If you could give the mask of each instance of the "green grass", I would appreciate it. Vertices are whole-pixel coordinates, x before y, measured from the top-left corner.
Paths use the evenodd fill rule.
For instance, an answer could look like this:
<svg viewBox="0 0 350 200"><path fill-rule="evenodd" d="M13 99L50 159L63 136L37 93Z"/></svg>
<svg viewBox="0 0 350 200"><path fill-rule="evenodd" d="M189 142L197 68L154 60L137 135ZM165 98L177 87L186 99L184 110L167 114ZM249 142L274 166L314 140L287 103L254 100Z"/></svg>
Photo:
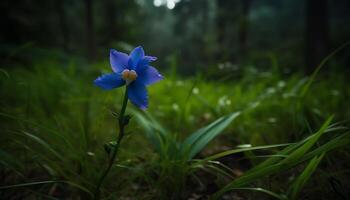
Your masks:
<svg viewBox="0 0 350 200"><path fill-rule="evenodd" d="M315 195L320 191L327 191L335 193L327 184L327 179L333 177L345 184L348 174L345 161L349 161L348 147L349 137L344 127L349 125L350 111L348 104L350 97L349 83L345 74L318 74L311 84L301 74L287 75L279 73L275 70L259 72L252 68L235 72L222 70L220 74L230 74L226 77L219 76L217 72L190 78L179 77L174 73L165 73L166 80L149 87L150 107L145 113L131 106L126 111L134 115L127 129L127 136L121 147L118 163L114 165L103 186L102 193L105 199L125 198L130 197L137 199L174 199L185 198L196 192L200 193L202 185L206 191L211 183L219 187L210 194L203 196L215 198L224 195L233 195L231 191L237 191L247 199L255 198L262 199L267 195L282 199L298 199L302 191L307 191L309 195ZM91 83L99 75L102 68L108 72L108 63L91 66L78 64L73 61L64 64L53 60L37 62L34 66L0 70L0 109L1 129L0 164L1 178L0 195L9 198L28 196L39 198L72 196L87 199L94 190L101 171L106 163L106 154L103 147L105 143L115 140L117 132L117 119L111 114L121 107L122 90L102 91ZM333 168L339 169L339 174L326 176L314 176L318 174L331 172ZM308 184L311 178L325 183L315 188ZM247 161L246 165L231 166L224 158L234 162ZM283 174L291 179L288 183L277 178L278 174ZM244 172L243 176L237 177L233 175L231 168ZM232 74L237 74L238 78L232 80L228 78ZM248 144L244 149L236 146L241 144ZM334 114L333 121L328 117ZM200 130L213 122L211 126Z"/></svg>

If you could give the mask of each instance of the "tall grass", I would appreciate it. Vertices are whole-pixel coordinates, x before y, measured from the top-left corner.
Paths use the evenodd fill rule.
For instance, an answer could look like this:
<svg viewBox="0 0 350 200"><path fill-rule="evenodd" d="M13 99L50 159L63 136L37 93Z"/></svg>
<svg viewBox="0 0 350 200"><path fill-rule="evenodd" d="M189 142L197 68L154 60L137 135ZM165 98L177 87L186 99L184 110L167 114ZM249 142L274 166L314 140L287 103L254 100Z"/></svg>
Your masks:
<svg viewBox="0 0 350 200"><path fill-rule="evenodd" d="M221 187L211 198L218 198L231 190L258 191L277 198L298 199L304 185L307 189L309 179L313 179L316 172L329 168L328 162L336 158L328 156L330 151L341 149L346 149L349 141L348 134L341 127L349 125L350 111L347 105L350 92L345 74L332 74L328 76L319 75L313 84L309 84L303 76L296 74L288 76L275 71L240 70L241 78L234 80L214 80L209 77L199 76L193 79L183 79L169 75L166 80L150 89L150 107L148 113L140 113L131 107L126 111L134 115L126 141L122 145L118 165L114 165L101 191L106 199L129 197L140 199L152 199L165 196L174 199L187 197L202 184L209 181L202 174L215 177L209 182ZM0 195L6 199L28 197L49 198L63 198L67 197L88 199L95 188L105 156L102 141L112 141L117 122L112 113L119 108L121 101L121 91L105 93L93 87L92 82L93 78L100 73L97 69L103 65L107 69L107 63L96 66L79 66L73 61L64 64L51 60L39 62L33 66L25 68L2 69L0 75L0 107L1 129L0 164L1 178ZM223 158L235 159L234 155L240 155L241 159L248 160L249 167L238 168L246 173L238 178L233 175L232 166L222 161ZM274 178L275 174L292 173L287 177L294 177L290 183ZM301 102L299 96L308 87L309 95L304 95ZM343 159L349 160L347 153L337 152ZM334 114L333 122L343 122L333 126L329 117ZM283 188L276 191L276 185L283 184ZM236 148L240 144L246 144L246 148ZM339 162L339 169L347 165ZM226 145L226 149L214 149ZM322 184L318 189L328 187Z"/></svg>

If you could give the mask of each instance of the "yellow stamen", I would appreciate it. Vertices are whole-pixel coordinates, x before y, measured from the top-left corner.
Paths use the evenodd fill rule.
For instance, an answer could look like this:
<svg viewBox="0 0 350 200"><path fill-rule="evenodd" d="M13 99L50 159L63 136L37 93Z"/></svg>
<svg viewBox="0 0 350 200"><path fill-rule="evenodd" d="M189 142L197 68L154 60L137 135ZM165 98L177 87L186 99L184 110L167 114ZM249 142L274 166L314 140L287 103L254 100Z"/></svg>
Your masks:
<svg viewBox="0 0 350 200"><path fill-rule="evenodd" d="M136 80L137 76L137 75L136 71L132 70L125 69L121 74L122 75L122 79L126 81L127 83L128 84L135 80Z"/></svg>

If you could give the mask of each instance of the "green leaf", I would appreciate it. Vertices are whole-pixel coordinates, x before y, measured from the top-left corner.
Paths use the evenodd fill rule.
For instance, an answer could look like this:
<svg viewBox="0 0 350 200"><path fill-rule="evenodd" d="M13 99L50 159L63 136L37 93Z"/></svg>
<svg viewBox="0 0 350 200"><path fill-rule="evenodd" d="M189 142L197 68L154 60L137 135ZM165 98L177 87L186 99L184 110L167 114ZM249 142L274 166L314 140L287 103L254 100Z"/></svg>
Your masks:
<svg viewBox="0 0 350 200"><path fill-rule="evenodd" d="M0 116L4 117L21 122L22 122L29 125L34 126L38 128L46 131L56 136L61 139L61 140L65 142L69 148L74 149L74 145L66 138L59 132L58 132L55 130L37 123L33 122L32 121L27 119L23 119L19 117L5 113L0 112Z"/></svg>
<svg viewBox="0 0 350 200"><path fill-rule="evenodd" d="M333 118L333 116L329 117L319 130L313 135L313 137L300 147L292 153L286 158L280 163L282 164L287 164L298 162L299 159L317 142L322 135L324 133L325 133L331 122Z"/></svg>
<svg viewBox="0 0 350 200"><path fill-rule="evenodd" d="M262 188L255 188L243 187L241 188L232 188L232 190L246 190L259 192L264 193L270 196L270 197L274 197L276 199L283 200L287 200L287 198L285 196L281 195L278 194L266 189Z"/></svg>
<svg viewBox="0 0 350 200"><path fill-rule="evenodd" d="M320 129L316 133L304 140L295 144L291 145L287 147L283 150L277 153L279 155L288 155L287 158L281 160L281 158L277 157L271 157L266 161L250 170L240 177L234 180L214 194L213 199L217 199L224 193L234 188L241 187L259 179L270 175L275 174L288 169L307 160L306 158L311 159L311 157L307 153L311 148L314 145L324 132L327 132L330 123L333 117L329 117ZM327 148L323 148L324 146L317 147L313 152L317 152L318 154L314 153L313 157L327 152L326 150L334 149L336 143L332 143L332 145ZM322 147L322 151L318 151L316 150ZM330 144L326 143L325 145Z"/></svg>
<svg viewBox="0 0 350 200"><path fill-rule="evenodd" d="M273 148L284 146L291 145L289 144L278 144L274 145L269 145L261 146L251 147L236 149L224 151L214 155L207 157L204 159L202 160L206 161L211 160L215 160L222 157L237 153L249 151L256 150L264 149Z"/></svg>
<svg viewBox="0 0 350 200"><path fill-rule="evenodd" d="M183 143L181 148L184 154L188 153L188 159L191 159L197 154L213 139L218 135L236 118L240 115L240 112L237 112L224 116L215 121L207 126L200 129L189 136Z"/></svg>
<svg viewBox="0 0 350 200"><path fill-rule="evenodd" d="M312 151L308 153L300 159L300 162L302 162L310 159L325 152L328 152L339 148L348 146L350 143L349 133L345 133L341 135L336 137L324 144L318 147Z"/></svg>
<svg viewBox="0 0 350 200"><path fill-rule="evenodd" d="M315 170L325 154L324 153L319 156L314 157L309 163L304 170L290 187L289 190L289 195L292 200L296 200L301 190L304 186Z"/></svg>
<svg viewBox="0 0 350 200"><path fill-rule="evenodd" d="M42 181L34 182L19 184L3 186L0 186L0 190L4 190L8 189L24 187L28 187L36 185L50 184L57 183L61 183L66 184L79 189L85 192L91 196L93 196L91 191L84 187L80 185L73 182L67 181L58 181L55 180L51 181Z"/></svg>
<svg viewBox="0 0 350 200"><path fill-rule="evenodd" d="M26 136L39 144L51 153L61 160L62 160L62 156L47 143L43 140L40 138L34 135L27 132L23 131L23 134L26 135Z"/></svg>
<svg viewBox="0 0 350 200"><path fill-rule="evenodd" d="M142 114L138 112L134 112L134 115L136 119L143 128L146 131L144 132L147 138L153 146L157 152L161 154L162 152L162 148L164 139L168 134L168 132L154 119L148 114L147 117Z"/></svg>

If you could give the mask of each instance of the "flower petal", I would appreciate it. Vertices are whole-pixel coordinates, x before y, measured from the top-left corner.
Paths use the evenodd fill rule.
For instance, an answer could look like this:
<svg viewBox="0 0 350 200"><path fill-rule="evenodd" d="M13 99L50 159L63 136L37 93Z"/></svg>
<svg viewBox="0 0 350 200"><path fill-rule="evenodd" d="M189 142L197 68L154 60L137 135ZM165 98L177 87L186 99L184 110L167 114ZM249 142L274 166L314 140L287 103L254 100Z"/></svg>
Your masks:
<svg viewBox="0 0 350 200"><path fill-rule="evenodd" d="M148 94L146 88L146 86L140 81L137 80L128 85L128 97L133 104L143 110L147 108L148 106Z"/></svg>
<svg viewBox="0 0 350 200"><path fill-rule="evenodd" d="M151 56L144 56L144 58L150 62L156 61L157 59L157 57Z"/></svg>
<svg viewBox="0 0 350 200"><path fill-rule="evenodd" d="M95 85L96 85L102 88L103 89L107 90L119 87L125 84L125 81L121 78L121 74L117 73L112 73L110 74L106 74L99 77L94 81Z"/></svg>
<svg viewBox="0 0 350 200"><path fill-rule="evenodd" d="M137 47L130 53L129 66L130 69L135 69L138 64L139 61L145 56L143 48L140 46Z"/></svg>
<svg viewBox="0 0 350 200"><path fill-rule="evenodd" d="M125 68L126 70L128 66L128 62L129 56L127 54L120 52L117 51L113 49L111 49L110 52L110 61L111 67L114 72L122 72Z"/></svg>
<svg viewBox="0 0 350 200"><path fill-rule="evenodd" d="M145 56L141 59L140 59L135 69L135 71L139 74L143 73L144 70L149 67L150 62L152 62L156 60L157 60L157 58L152 56Z"/></svg>
<svg viewBox="0 0 350 200"><path fill-rule="evenodd" d="M164 79L164 78L158 71L158 70L151 66L147 66L143 72L142 73L138 73L138 80L142 82L146 86L157 82Z"/></svg>

